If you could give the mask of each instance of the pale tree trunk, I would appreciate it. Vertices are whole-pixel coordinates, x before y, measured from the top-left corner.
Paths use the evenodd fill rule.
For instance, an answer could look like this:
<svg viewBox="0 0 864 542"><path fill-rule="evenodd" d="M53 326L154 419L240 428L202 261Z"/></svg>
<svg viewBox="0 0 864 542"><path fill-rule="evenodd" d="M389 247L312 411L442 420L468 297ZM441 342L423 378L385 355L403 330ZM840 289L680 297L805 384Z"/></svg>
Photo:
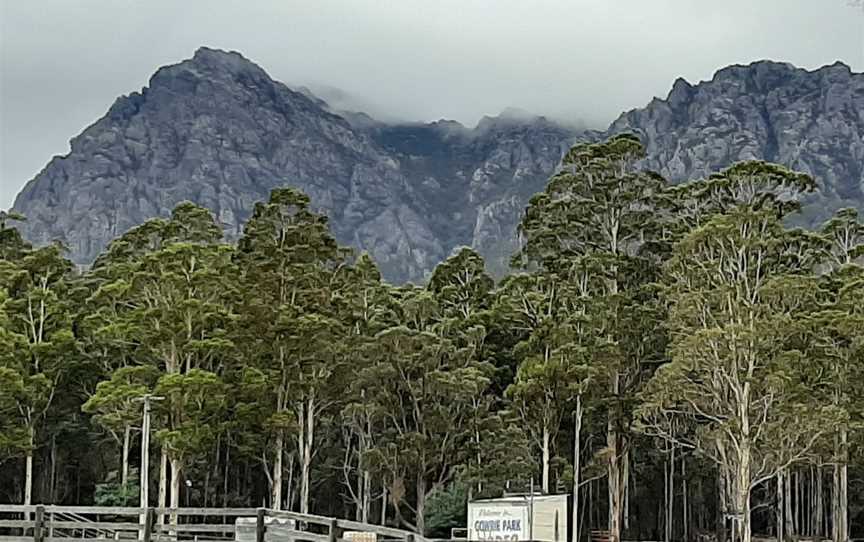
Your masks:
<svg viewBox="0 0 864 542"><path fill-rule="evenodd" d="M848 438L848 432L845 427L840 430L840 434L836 441L835 454L837 458L837 462L834 467L834 487L832 496L833 512L833 542L845 542L848 538L848 458L847 454Z"/></svg>
<svg viewBox="0 0 864 542"><path fill-rule="evenodd" d="M550 431L547 423L544 423L542 439L542 484L541 488L543 494L549 494L550 474Z"/></svg>
<svg viewBox="0 0 864 542"><path fill-rule="evenodd" d="M623 519L622 526L624 535L629 530L630 524L629 520L630 510L629 503L630 505L630 455L629 450L625 452L623 460L623 489L624 493L623 498Z"/></svg>
<svg viewBox="0 0 864 542"><path fill-rule="evenodd" d="M785 538L784 534L784 530L785 490L785 485L783 471L781 468L776 475L776 487L777 497L776 516L777 526L776 524L778 542L782 542Z"/></svg>
<svg viewBox="0 0 864 542"><path fill-rule="evenodd" d="M784 474L784 495L783 499L784 505L784 515L785 535L789 537L794 537L796 533L792 505L792 475L787 470Z"/></svg>
<svg viewBox="0 0 864 542"><path fill-rule="evenodd" d="M608 454L607 477L609 500L609 542L620 542L622 533L622 521L624 498L624 473L622 467L622 462L624 450L623 439L616 426L616 422L613 418L613 413L611 413L607 422L607 442ZM616 373L612 380L611 389L613 396L617 396L620 391L619 377Z"/></svg>
<svg viewBox="0 0 864 542"><path fill-rule="evenodd" d="M797 471L792 473L791 491L793 492L795 496L793 500L793 518L796 535L803 535L804 533L801 517L801 510L802 506L801 499L801 471Z"/></svg>
<svg viewBox="0 0 864 542"><path fill-rule="evenodd" d="M49 491L50 502L55 503L57 499L56 494L56 485L57 479L56 475L57 467L57 457L56 434L53 434L51 440L51 465Z"/></svg>
<svg viewBox="0 0 864 542"><path fill-rule="evenodd" d="M171 483L170 506L172 509L176 509L180 507L180 497L182 469L182 460L179 458L170 458L171 476ZM176 512L172 512L170 518L171 525L177 525L178 519L178 515Z"/></svg>
<svg viewBox="0 0 864 542"><path fill-rule="evenodd" d="M166 449L164 447L161 449L160 466L160 472L158 494L158 507L162 509L166 508L167 496L167 485L168 481L167 477L168 469L168 458ZM160 525L164 524L164 514L158 514L158 520Z"/></svg>
<svg viewBox="0 0 864 542"><path fill-rule="evenodd" d="M223 476L223 508L227 508L228 502L229 476L230 472L230 449L231 451L230 443L226 439L226 446L224 467Z"/></svg>
<svg viewBox="0 0 864 542"><path fill-rule="evenodd" d="M294 466L295 456L292 451L289 455L289 474L287 488L287 504L286 508L289 510L292 510L294 505L294 496L295 492L294 483Z"/></svg>
<svg viewBox="0 0 864 542"><path fill-rule="evenodd" d="M825 532L824 527L823 490L823 474L821 465L817 464L815 468L816 477L815 498L815 516L816 520L815 525L815 535L819 537L823 536Z"/></svg>
<svg viewBox="0 0 864 542"><path fill-rule="evenodd" d="M362 496L362 502L361 521L364 523L369 523L370 508L371 496L370 497L371 489L371 475L369 471L364 469L363 473L362 488L363 495Z"/></svg>
<svg viewBox="0 0 864 542"><path fill-rule="evenodd" d="M32 504L33 469L33 454L32 449L28 449L25 459L25 475L24 498L24 505L28 506Z"/></svg>
<svg viewBox="0 0 864 542"><path fill-rule="evenodd" d="M309 513L310 483L310 478L314 436L314 409L315 405L314 396L310 395L306 402L304 417L301 423L305 427L300 431L301 447L301 478L300 501L300 513L306 514Z"/></svg>
<svg viewBox="0 0 864 542"><path fill-rule="evenodd" d="M683 534L683 542L689 542L689 523L690 519L689 508L689 492L686 468L686 456L682 456L681 461L682 496L683 511L682 512Z"/></svg>
<svg viewBox="0 0 864 542"><path fill-rule="evenodd" d="M727 528L727 521L726 517L729 507L729 494L730 492L729 483L725 469L718 469L718 509L717 522L718 540L721 542L727 542L728 537Z"/></svg>
<svg viewBox="0 0 864 542"><path fill-rule="evenodd" d="M282 430L278 430L274 450L274 461L272 474L271 505L274 510L282 510L282 492L283 462L283 456L284 438Z"/></svg>
<svg viewBox="0 0 864 542"><path fill-rule="evenodd" d="M416 527L417 533L421 536L425 536L425 515L426 493L426 481L422 471L425 469L420 469L420 473L418 475L416 485L416 498L417 502L416 511Z"/></svg>
<svg viewBox="0 0 864 542"><path fill-rule="evenodd" d="M667 464L666 489L665 542L671 542L673 534L674 489L675 469L675 446L673 445L670 452L670 458Z"/></svg>
<svg viewBox="0 0 864 542"><path fill-rule="evenodd" d="M750 453L750 446L748 441L742 439L740 446L739 460L736 470L736 476L734 486L735 508L736 515L735 528L736 538L737 542L751 542L750 485L751 462ZM749 433L747 426L744 429L745 434Z"/></svg>
<svg viewBox="0 0 864 542"><path fill-rule="evenodd" d="M29 430L29 445L26 453L25 462L25 475L24 498L24 505L28 506L32 504L33 474L33 451L35 439L35 431L32 426ZM31 516L28 512L25 516L27 520L30 520Z"/></svg>
<svg viewBox="0 0 864 542"><path fill-rule="evenodd" d="M126 424L124 431L124 435L122 455L122 469L121 484L125 494L128 483L129 475L129 457L131 434L131 427Z"/></svg>
<svg viewBox="0 0 864 542"><path fill-rule="evenodd" d="M581 455L581 437L582 419L583 415L581 397L577 395L576 400L576 408L574 418L574 448L573 452L574 456L573 461L574 468L573 483L573 508L572 512L573 534L573 542L579 542L580 536L580 524L579 507L580 503Z"/></svg>
<svg viewBox="0 0 864 542"><path fill-rule="evenodd" d="M382 526L386 525L387 505L387 493L388 493L386 484L382 484L381 507L381 512L380 523Z"/></svg>

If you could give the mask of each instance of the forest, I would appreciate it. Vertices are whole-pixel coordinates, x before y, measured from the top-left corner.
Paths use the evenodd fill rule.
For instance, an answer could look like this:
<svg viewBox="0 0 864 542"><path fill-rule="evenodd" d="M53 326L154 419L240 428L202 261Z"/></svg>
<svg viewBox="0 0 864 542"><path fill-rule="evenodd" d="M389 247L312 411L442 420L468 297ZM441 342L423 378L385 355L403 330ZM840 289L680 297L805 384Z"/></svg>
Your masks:
<svg viewBox="0 0 864 542"><path fill-rule="evenodd" d="M609 530L611 540L749 540L760 535L782 540L823 537L839 542L864 534L864 266L864 229L854 209L842 210L815 232L789 227L790 219L817 185L810 176L762 161L740 162L706 178L675 185L639 165L645 151L636 136L620 135L603 142L576 145L524 211L510 275L495 281L476 252L463 247L435 268L424 285L391 285L383 282L372 258L339 245L307 196L291 188L275 189L268 200L256 204L237 243L228 243L212 212L191 203L179 204L170 217L153 219L115 239L88 270L73 267L59 243L34 249L14 228L22 216L0 213L0 503L138 505L144 398L150 406L150 506L266 506L402 526L431 537L449 537L451 527L464 527L467 500L530 491L572 494L573 541L587 540L591 529Z"/></svg>

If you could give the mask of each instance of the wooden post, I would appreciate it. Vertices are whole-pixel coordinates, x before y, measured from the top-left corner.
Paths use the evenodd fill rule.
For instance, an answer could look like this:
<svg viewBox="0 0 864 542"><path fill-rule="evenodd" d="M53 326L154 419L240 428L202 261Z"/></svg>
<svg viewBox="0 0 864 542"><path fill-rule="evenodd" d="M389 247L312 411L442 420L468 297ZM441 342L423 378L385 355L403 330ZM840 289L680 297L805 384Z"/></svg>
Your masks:
<svg viewBox="0 0 864 542"><path fill-rule="evenodd" d="M44 505L37 505L35 511L35 516L33 536L34 542L43 542L44 509Z"/></svg>
<svg viewBox="0 0 864 542"><path fill-rule="evenodd" d="M329 542L337 542L338 536L338 531L337 533L338 528L336 519L331 519L329 523L328 536Z"/></svg>
<svg viewBox="0 0 864 542"><path fill-rule="evenodd" d="M154 509L147 507L144 515L145 521L143 527L142 538L143 542L151 542L152 534L152 529L154 522Z"/></svg>
<svg viewBox="0 0 864 542"><path fill-rule="evenodd" d="M414 542L415 540L415 535L413 534L408 534L406 537L406 542Z"/></svg>
<svg viewBox="0 0 864 542"><path fill-rule="evenodd" d="M256 532L256 542L264 542L265 540L266 527L265 524L265 509L260 507L257 511Z"/></svg>

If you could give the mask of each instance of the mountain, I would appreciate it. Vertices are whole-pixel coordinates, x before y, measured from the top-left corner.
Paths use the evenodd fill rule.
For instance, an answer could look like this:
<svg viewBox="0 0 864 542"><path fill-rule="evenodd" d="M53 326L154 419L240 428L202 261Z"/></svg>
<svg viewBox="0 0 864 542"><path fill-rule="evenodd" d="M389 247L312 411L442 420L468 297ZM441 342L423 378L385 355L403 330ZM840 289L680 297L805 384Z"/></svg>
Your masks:
<svg viewBox="0 0 864 542"><path fill-rule="evenodd" d="M623 113L609 128L609 133L631 131L639 134L648 153L647 166L659 172L673 182L705 176L737 161L749 159L762 159L779 163L814 176L820 191L808 198L798 222L811 227L819 224L838 208L854 206L864 211L864 74L852 73L849 67L839 62L813 71L804 70L785 63L761 61L746 66L736 65L719 70L710 81L693 85L682 79L676 80L666 100L654 99L646 107Z"/></svg>
<svg viewBox="0 0 864 542"><path fill-rule="evenodd" d="M272 187L287 185L300 187L329 218L338 240L371 253L391 282L420 281L457 246L472 246L487 257L491 270L502 275L515 245L515 228L529 196L542 188L567 148L575 141L595 139L625 131L639 133L649 153L645 164L675 182L706 175L738 160L755 158L776 161L814 175L822 190L809 199L800 223L814 225L840 206L864 207L862 176L864 142L864 76L839 63L811 71L769 61L723 68L711 80L693 85L679 78L665 99L654 98L646 107L624 113L604 132L581 132L546 119L512 111L486 118L471 130L454 121L409 124L381 122L363 113L340 111L306 89L293 89L273 80L259 67L237 53L201 48L188 60L157 70L143 90L118 99L104 116L72 140L70 154L55 158L20 192L13 209L28 216L23 233L35 243L63 240L75 262L86 265L117 235L153 216L166 216L179 201L190 200L211 208L223 225L228 238L237 238L254 202L266 199Z"/></svg>
<svg viewBox="0 0 864 542"><path fill-rule="evenodd" d="M176 204L187 199L212 208L229 239L238 237L255 201L265 200L274 186L293 185L309 194L315 206L328 214L337 239L371 253L391 281L419 281L456 246L469 245L491 254L509 254L515 226L526 197L542 187L575 133L544 118L487 117L471 130L449 120L428 124L386 125L361 114L339 114L305 89L293 90L271 78L259 67L237 53L201 48L188 60L158 70L143 90L118 99L104 116L72 140L70 154L54 158L19 194L13 208L27 216L23 234L37 244L59 239L69 247L72 261L88 265L113 238L150 217L167 215ZM498 268L503 270L503 256L496 259Z"/></svg>

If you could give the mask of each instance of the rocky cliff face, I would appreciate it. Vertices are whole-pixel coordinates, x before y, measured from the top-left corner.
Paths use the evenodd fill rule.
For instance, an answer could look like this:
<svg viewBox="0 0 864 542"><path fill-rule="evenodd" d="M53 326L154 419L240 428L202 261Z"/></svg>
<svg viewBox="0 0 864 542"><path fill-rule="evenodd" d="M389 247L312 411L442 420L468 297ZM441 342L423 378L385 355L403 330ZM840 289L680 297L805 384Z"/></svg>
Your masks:
<svg viewBox="0 0 864 542"><path fill-rule="evenodd" d="M187 199L212 208L229 238L238 237L255 201L266 199L272 187L294 185L309 194L316 206L329 215L337 239L373 254L385 276L394 281L420 280L457 245L473 245L488 253L512 238L520 206L508 204L538 190L557 164L573 132L543 119L516 120L504 117L486 119L473 131L451 121L422 125L388 126L359 115L337 115L308 92L296 92L270 78L263 70L238 54L202 48L189 60L157 70L144 90L118 99L105 116L71 141L71 153L54 159L20 193L13 208L28 216L23 233L37 244L59 239L69 246L74 262L89 264L112 238L151 217L167 215L176 204Z"/></svg>
<svg viewBox="0 0 864 542"><path fill-rule="evenodd" d="M809 226L816 226L839 207L864 208L864 74L853 74L848 67L839 63L809 72L788 64L762 61L746 66L731 66L718 71L712 80L694 86L679 78L665 100L655 99L644 108L625 113L610 126L609 133L632 131L639 133L648 151L647 165L674 182L705 176L739 160L762 159L777 162L813 175L819 185L819 192L809 198L799 222Z"/></svg>
<svg viewBox="0 0 864 542"><path fill-rule="evenodd" d="M72 140L70 154L55 158L20 193L13 208L28 217L23 233L37 244L59 239L70 247L72 260L83 265L92 261L111 239L152 216L166 216L179 201L190 200L211 208L222 223L228 238L236 238L255 201L264 200L274 186L299 186L330 219L337 239L372 254L390 281L419 281L457 246L471 245L487 257L491 270L502 274L515 245L515 227L530 195L540 190L571 143L625 131L640 133L648 151L647 165L675 182L708 174L736 161L753 158L772 160L815 175L822 190L810 200L802 221L812 226L840 206L864 207L864 77L839 64L808 72L783 63L763 62L720 69L712 80L694 86L679 78L665 100L655 99L644 108L625 113L604 133L580 133L544 119L507 114L484 120L470 130L453 121L399 125L384 124L359 113L336 112L306 90L295 91L271 79L263 70L238 54L202 48L189 60L158 70L144 90L118 99L105 116Z"/></svg>

